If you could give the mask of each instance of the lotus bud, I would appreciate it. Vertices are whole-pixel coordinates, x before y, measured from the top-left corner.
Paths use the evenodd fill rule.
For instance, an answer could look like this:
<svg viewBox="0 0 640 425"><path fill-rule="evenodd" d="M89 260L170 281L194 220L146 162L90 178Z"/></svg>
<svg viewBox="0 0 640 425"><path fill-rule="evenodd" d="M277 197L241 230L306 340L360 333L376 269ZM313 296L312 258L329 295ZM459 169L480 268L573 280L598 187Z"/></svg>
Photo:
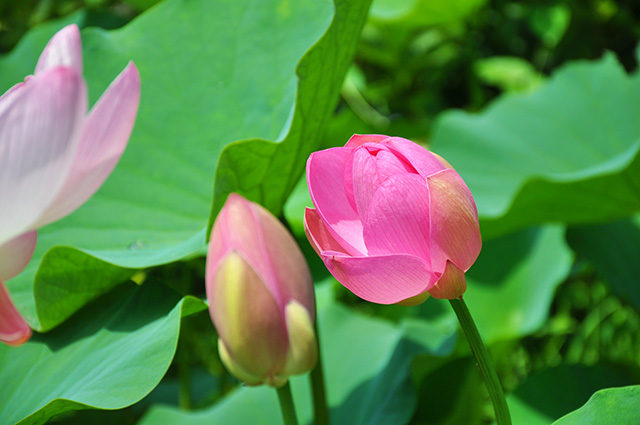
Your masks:
<svg viewBox="0 0 640 425"><path fill-rule="evenodd" d="M315 299L312 280L305 260L297 244L281 223L266 209L236 194L230 194L214 224L207 257L206 278L206 288L210 314L219 336L218 346L221 359L231 374L247 385L267 384L273 387L280 387L286 383L290 375L305 373L314 367L317 359L317 343L314 326L315 320Z"/></svg>

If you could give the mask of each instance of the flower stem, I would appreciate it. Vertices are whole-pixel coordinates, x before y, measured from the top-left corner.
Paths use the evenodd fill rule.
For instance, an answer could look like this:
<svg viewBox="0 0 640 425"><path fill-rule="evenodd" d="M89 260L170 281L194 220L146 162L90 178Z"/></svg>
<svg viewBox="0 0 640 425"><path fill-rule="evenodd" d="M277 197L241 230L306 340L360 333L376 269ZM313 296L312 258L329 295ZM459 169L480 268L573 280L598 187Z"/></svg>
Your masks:
<svg viewBox="0 0 640 425"><path fill-rule="evenodd" d="M285 425L298 425L291 392L289 381L286 384L279 388L277 390L279 401L284 422Z"/></svg>
<svg viewBox="0 0 640 425"><path fill-rule="evenodd" d="M511 419L504 393L486 348L481 338L476 326L464 301L460 298L449 300L465 334L486 386L493 405L497 423L499 425L511 425Z"/></svg>
<svg viewBox="0 0 640 425"><path fill-rule="evenodd" d="M316 366L311 372L310 376L311 380L311 387L313 396L314 416L314 425L329 425L329 413L327 405L326 396L325 385L320 346L320 342L317 324L316 325L316 336L318 344L318 358Z"/></svg>
<svg viewBox="0 0 640 425"><path fill-rule="evenodd" d="M184 410L191 410L190 380L190 370L189 359L184 347L178 347L178 366L179 384L178 403L180 408Z"/></svg>

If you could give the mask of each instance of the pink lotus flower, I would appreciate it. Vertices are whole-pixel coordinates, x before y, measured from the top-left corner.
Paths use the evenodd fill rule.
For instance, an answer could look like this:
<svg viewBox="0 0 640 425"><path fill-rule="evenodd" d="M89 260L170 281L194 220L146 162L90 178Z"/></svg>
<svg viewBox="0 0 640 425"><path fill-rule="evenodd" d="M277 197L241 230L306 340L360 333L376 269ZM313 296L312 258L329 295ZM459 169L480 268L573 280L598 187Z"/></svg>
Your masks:
<svg viewBox="0 0 640 425"><path fill-rule="evenodd" d="M64 28L54 35L39 58L34 75L13 87L0 98L0 199L4 200L0 213L0 340L16 346L29 339L31 331L14 306L3 282L19 273L31 259L36 242L36 229L60 219L77 209L97 191L115 167L127 144L137 113L140 91L139 74L134 64L130 63L111 84L91 110L87 114L87 89L82 73L82 50L79 30L75 24Z"/></svg>
<svg viewBox="0 0 640 425"><path fill-rule="evenodd" d="M441 157L406 139L379 135L354 135L343 148L334 148L313 153L307 163L307 183L316 209L306 209L305 230L312 245L334 277L357 296L369 301L382 304L401 303L408 305L420 304L429 296L451 299L460 297L466 289L464 273L475 261L481 249L481 240L477 211L472 195L458 173Z"/></svg>
<svg viewBox="0 0 640 425"><path fill-rule="evenodd" d="M239 195L231 193L214 223L208 251L206 273L206 289L211 317L219 335L219 351L222 361L233 375L248 385L266 384L277 387L287 382L289 376L306 372L314 367L317 357L317 344L314 327L315 315L315 299L312 281L305 259L293 238L274 216L259 205L248 201Z"/></svg>

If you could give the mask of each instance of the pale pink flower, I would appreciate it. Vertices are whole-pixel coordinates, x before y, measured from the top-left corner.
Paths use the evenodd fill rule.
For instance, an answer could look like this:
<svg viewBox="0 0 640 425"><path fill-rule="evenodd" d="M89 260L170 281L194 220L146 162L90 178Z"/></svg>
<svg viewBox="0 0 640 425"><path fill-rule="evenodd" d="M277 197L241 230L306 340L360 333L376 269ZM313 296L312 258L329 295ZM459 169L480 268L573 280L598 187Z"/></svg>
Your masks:
<svg viewBox="0 0 640 425"><path fill-rule="evenodd" d="M458 298L466 289L465 272L475 261L481 249L481 240L477 211L472 195L458 173L441 157L406 139L379 135L354 135L344 147L329 149L313 153L307 163L307 183L316 209L306 209L305 230L312 245L334 277L355 294L368 301L383 304L399 303L416 304L425 300L429 294L437 298Z"/></svg>
<svg viewBox="0 0 640 425"><path fill-rule="evenodd" d="M13 305L3 281L13 277L23 269L31 258L36 241L36 229L53 222L73 212L91 197L100 187L116 165L126 146L136 118L140 92L139 72L131 62L111 84L91 110L87 112L87 91L82 72L82 50L79 30L75 24L62 29L52 37L40 57L33 75L8 90L0 99L0 197L3 203L0 212L0 328L0 341L15 345L25 342L32 332Z"/></svg>

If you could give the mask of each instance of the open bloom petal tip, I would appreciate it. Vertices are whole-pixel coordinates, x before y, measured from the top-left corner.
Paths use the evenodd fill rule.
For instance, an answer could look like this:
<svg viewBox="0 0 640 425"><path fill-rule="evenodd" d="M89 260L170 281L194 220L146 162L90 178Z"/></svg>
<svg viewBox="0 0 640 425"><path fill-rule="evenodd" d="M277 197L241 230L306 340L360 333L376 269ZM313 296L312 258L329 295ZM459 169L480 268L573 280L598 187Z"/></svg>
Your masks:
<svg viewBox="0 0 640 425"><path fill-rule="evenodd" d="M58 66L66 66L74 69L81 75L83 71L81 38L79 29L76 24L71 24L58 31L50 40L40 56L35 69L35 76L46 70Z"/></svg>
<svg viewBox="0 0 640 425"><path fill-rule="evenodd" d="M140 79L138 71L134 63L130 62L109 86L91 110L85 120L75 158L63 185L57 195L39 221L40 226L53 222L69 214L85 203L102 185L116 166L126 147L136 119L140 96Z"/></svg>

